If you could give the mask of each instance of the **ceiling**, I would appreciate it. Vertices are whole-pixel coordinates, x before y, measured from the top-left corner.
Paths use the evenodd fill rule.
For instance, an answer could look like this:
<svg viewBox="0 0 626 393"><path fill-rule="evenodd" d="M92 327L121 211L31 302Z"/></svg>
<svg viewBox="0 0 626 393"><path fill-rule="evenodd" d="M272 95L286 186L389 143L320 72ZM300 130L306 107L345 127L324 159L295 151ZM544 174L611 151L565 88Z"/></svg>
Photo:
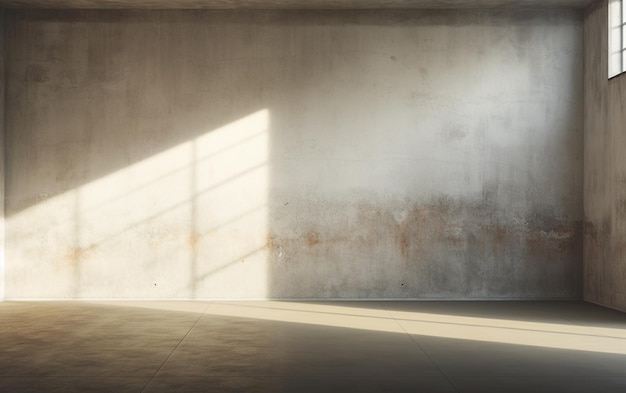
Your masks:
<svg viewBox="0 0 626 393"><path fill-rule="evenodd" d="M565 7L584 8L595 0L0 0L0 7L15 8L111 8L115 9L130 8L169 9L237 9L241 8L256 9L360 9L385 8L416 8L431 9L454 8L486 8L503 7L507 8L530 7Z"/></svg>

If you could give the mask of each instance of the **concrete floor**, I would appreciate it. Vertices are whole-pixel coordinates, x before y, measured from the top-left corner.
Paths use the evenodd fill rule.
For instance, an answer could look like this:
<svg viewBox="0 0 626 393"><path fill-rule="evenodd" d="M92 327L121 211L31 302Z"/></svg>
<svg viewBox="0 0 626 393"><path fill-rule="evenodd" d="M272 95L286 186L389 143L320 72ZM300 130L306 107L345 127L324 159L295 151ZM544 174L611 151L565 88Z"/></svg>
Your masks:
<svg viewBox="0 0 626 393"><path fill-rule="evenodd" d="M341 302L325 303L299 302L0 302L0 392L405 392L626 392L626 314L579 302Z"/></svg>

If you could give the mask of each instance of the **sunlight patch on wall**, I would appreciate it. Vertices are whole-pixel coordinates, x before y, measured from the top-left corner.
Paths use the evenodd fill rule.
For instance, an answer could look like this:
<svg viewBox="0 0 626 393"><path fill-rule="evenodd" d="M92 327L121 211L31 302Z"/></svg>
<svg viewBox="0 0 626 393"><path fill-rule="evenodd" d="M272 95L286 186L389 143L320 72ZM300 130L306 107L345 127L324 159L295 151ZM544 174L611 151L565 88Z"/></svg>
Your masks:
<svg viewBox="0 0 626 393"><path fill-rule="evenodd" d="M10 274L14 284L9 293L10 297L83 298L260 298L266 297L268 150L269 110L260 110L224 126L213 130L63 194L50 198L43 192L37 203L10 218L14 234L29 244L20 248L19 255L13 254ZM42 224L36 228L29 227L34 221ZM42 261L41 255L49 256Z"/></svg>

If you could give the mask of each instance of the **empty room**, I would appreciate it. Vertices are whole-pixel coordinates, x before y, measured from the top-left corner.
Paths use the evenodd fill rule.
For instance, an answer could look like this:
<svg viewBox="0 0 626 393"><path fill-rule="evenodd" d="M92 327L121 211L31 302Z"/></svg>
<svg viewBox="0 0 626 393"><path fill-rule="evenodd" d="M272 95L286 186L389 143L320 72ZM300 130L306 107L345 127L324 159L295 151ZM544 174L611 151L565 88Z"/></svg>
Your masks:
<svg viewBox="0 0 626 393"><path fill-rule="evenodd" d="M626 392L626 0L0 0L0 392L457 392Z"/></svg>

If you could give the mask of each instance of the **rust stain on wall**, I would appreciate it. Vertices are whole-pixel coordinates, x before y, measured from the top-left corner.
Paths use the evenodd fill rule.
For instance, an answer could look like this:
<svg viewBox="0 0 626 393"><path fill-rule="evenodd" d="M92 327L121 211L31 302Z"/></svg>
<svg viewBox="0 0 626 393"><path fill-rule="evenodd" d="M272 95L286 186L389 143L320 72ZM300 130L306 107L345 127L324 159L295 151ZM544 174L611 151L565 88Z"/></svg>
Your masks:
<svg viewBox="0 0 626 393"><path fill-rule="evenodd" d="M314 231L310 231L312 232L308 232L305 236L305 240L306 244L308 247L312 247L319 244L321 242L319 233Z"/></svg>
<svg viewBox="0 0 626 393"><path fill-rule="evenodd" d="M187 244L190 248L195 249L197 248L201 240L202 235L195 231L193 231L188 235L187 240Z"/></svg>
<svg viewBox="0 0 626 393"><path fill-rule="evenodd" d="M410 238L405 226L400 226L400 228L398 228L398 233L396 237L398 246L403 257L408 257L408 251L410 243Z"/></svg>
<svg viewBox="0 0 626 393"><path fill-rule="evenodd" d="M81 262L86 259L90 256L97 246L96 244L91 244L86 247L80 247L78 246L69 248L64 255L63 259L63 263L57 265L62 265L72 267L76 267Z"/></svg>
<svg viewBox="0 0 626 393"><path fill-rule="evenodd" d="M264 245L262 249L267 250L272 250L276 245L275 237L273 235L269 234L266 237L266 239Z"/></svg>
<svg viewBox="0 0 626 393"><path fill-rule="evenodd" d="M301 236L287 236L279 237L278 235L272 234L267 235L266 240L262 249L271 250L280 247L287 247L304 250L310 249L318 246L348 242L354 240L347 236L337 236L323 237L319 232L311 231Z"/></svg>
<svg viewBox="0 0 626 393"><path fill-rule="evenodd" d="M582 249L582 222L558 217L542 217L527 221L521 219L513 220L507 217L505 212L497 212L488 206L477 203L466 203L443 198L433 202L404 207L401 223L395 216L394 212L376 205L360 203L355 211L356 219L350 221L345 227L319 228L319 222L315 230L304 231L303 235L287 236L275 234L268 236L265 247L269 249L278 245L287 249L292 249L296 254L304 252L308 249L327 250L326 254L332 254L333 250L347 249L348 253L370 248L395 246L397 256L410 263L418 263L425 258L445 258L446 254L466 255L472 258L528 254L537 256L567 258Z"/></svg>

